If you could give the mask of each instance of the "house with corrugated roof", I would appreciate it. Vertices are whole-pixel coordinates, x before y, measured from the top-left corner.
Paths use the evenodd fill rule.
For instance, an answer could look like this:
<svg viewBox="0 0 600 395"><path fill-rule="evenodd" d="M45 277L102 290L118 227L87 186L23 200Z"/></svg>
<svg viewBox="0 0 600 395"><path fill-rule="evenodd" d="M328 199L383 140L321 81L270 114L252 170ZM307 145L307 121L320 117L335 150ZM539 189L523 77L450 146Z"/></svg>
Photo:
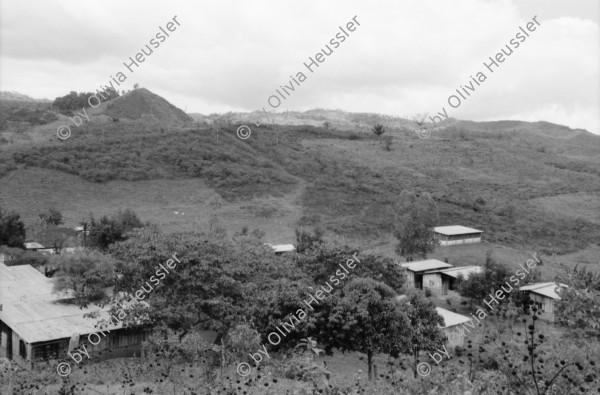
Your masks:
<svg viewBox="0 0 600 395"><path fill-rule="evenodd" d="M292 252L296 250L295 246L292 244L284 244L274 245L267 243L265 243L265 245L270 247L276 255L280 255L286 252Z"/></svg>
<svg viewBox="0 0 600 395"><path fill-rule="evenodd" d="M464 346L465 331L463 324L470 321L470 318L453 312L440 307L436 307L437 314L442 317L444 323L439 326L441 330L447 339L447 344L449 348L454 348L458 346ZM405 295L399 295L393 298L400 305L406 303L410 304L409 298Z"/></svg>
<svg viewBox="0 0 600 395"><path fill-rule="evenodd" d="M112 350L111 356L129 356L140 350L142 341L146 339L148 334L145 330L135 330L123 327L120 321L115 322L109 319L108 306L103 308L92 304L82 310L77 304L67 303L72 297L70 292L53 293L55 279L46 277L30 265L6 266L0 255L0 294L2 298L0 302L0 357L7 358L28 368L36 362L65 357L67 352L84 343L90 351ZM88 335L101 332L96 325L101 319L109 323L102 328L101 340L95 345L90 343ZM95 318L86 317L91 313L97 313Z"/></svg>
<svg viewBox="0 0 600 395"><path fill-rule="evenodd" d="M555 318L554 314L556 306L556 302L561 300L561 299L557 291L561 288L568 288L567 285L554 282L547 282L543 283L537 283L524 286L519 289L519 291L527 293L538 309L542 314L538 317L550 322L554 322Z"/></svg>
<svg viewBox="0 0 600 395"><path fill-rule="evenodd" d="M481 239L483 231L476 229L467 227L460 225L454 225L450 226L434 227L434 232L441 246L457 245L462 244L477 243L481 242Z"/></svg>
<svg viewBox="0 0 600 395"><path fill-rule="evenodd" d="M480 273L484 270L478 266L464 266L462 267L455 267L430 271L423 274L423 289L429 289L433 294L440 295L448 295L450 291L456 291L456 285L458 282L459 276L466 280L472 273Z"/></svg>
<svg viewBox="0 0 600 395"><path fill-rule="evenodd" d="M444 320L444 324L441 329L448 339L448 346L452 348L464 346L464 339L465 337L463 324L464 324L470 320L470 318L460 314L444 309L440 307L436 307L437 312Z"/></svg>
<svg viewBox="0 0 600 395"><path fill-rule="evenodd" d="M429 260L415 261L401 264L402 268L406 269L407 278L406 285L408 288L412 288L423 289L423 277L425 273L430 271L442 269L446 269L453 266L449 264L435 259L427 259Z"/></svg>

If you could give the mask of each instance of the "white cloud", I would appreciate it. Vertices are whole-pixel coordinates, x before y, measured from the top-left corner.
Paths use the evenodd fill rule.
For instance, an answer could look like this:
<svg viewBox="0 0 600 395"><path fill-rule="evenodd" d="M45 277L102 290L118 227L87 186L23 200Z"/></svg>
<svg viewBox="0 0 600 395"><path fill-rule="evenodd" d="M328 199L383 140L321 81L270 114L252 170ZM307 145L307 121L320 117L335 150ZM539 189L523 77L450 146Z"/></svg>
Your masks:
<svg viewBox="0 0 600 395"><path fill-rule="evenodd" d="M1 90L15 90L38 97L54 98L71 90L88 91L108 82L111 75L124 70L123 62L140 51L175 14L182 25L123 83L128 90L137 82L189 111L204 112L259 109L267 105L267 98L301 70L309 77L284 102L285 109L338 108L350 111L369 111L402 115L440 111L444 105L452 117L475 120L506 119L518 116L525 120L545 120L600 133L599 48L598 22L589 9L600 10L600 3L569 3L505 0L437 0L379 1L376 6L355 0L290 2L265 1L183 2L133 1L124 3L113 0L79 2L68 0L5 0L0 5L0 83ZM457 109L450 109L446 100L451 93L483 68L482 62L500 50L535 14L542 25ZM339 32L338 28L356 15L360 25L311 75L302 64L319 51Z"/></svg>

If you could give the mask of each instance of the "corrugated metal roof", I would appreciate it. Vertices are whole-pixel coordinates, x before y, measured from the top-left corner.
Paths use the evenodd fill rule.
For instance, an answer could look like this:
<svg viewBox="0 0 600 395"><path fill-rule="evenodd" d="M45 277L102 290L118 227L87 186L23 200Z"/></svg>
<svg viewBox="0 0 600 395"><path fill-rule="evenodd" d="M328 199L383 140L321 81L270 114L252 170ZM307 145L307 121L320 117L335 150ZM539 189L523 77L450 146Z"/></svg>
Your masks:
<svg viewBox="0 0 600 395"><path fill-rule="evenodd" d="M537 283L521 287L519 291L527 291L542 295L556 300L562 300L556 291L556 289L560 287L568 288L568 285L552 282L547 282L545 283Z"/></svg>
<svg viewBox="0 0 600 395"><path fill-rule="evenodd" d="M272 248L274 252L288 252L293 251L295 250L295 246L292 244L288 244L272 245L268 243L266 243L264 244Z"/></svg>
<svg viewBox="0 0 600 395"><path fill-rule="evenodd" d="M430 259L428 260L418 261L401 264L401 266L411 271L416 272L431 270L447 268L453 265L434 259Z"/></svg>
<svg viewBox="0 0 600 395"><path fill-rule="evenodd" d="M460 225L454 225L450 226L443 226L434 228L434 232L445 235L456 235L476 233L483 233L483 231L472 228L470 228Z"/></svg>
<svg viewBox="0 0 600 395"><path fill-rule="evenodd" d="M439 307L436 307L437 312L444 320L445 325L441 328L446 328L462 324L470 321L470 318Z"/></svg>
<svg viewBox="0 0 600 395"><path fill-rule="evenodd" d="M25 249L41 249L45 248L43 245L37 242L25 242L24 245Z"/></svg>
<svg viewBox="0 0 600 395"><path fill-rule="evenodd" d="M86 309L80 309L77 305L61 303L60 301L39 301L35 303L29 301L24 303L3 305L3 309L0 313L0 319L4 322L15 332L28 343L33 343L68 338L75 334L88 334L101 331L96 325L100 319L108 320L110 316L107 312L108 308L102 309L92 304ZM122 327L116 320L116 325L110 325L105 329L112 330ZM98 311L98 316L94 318L88 318L83 315Z"/></svg>
<svg viewBox="0 0 600 395"><path fill-rule="evenodd" d="M462 267L457 267L449 269L439 271L444 274L452 277L457 279L461 275L466 279L468 279L469 275L473 273L481 273L483 270L483 268L478 266L466 266Z"/></svg>
<svg viewBox="0 0 600 395"><path fill-rule="evenodd" d="M63 299L70 297L70 293L53 294L54 279L48 278L29 265L13 266L5 266L2 259L0 263L0 294L2 298L2 309L0 313L0 319L22 338L29 343L68 338L75 334L87 334L100 331L95 326L100 319L108 319L108 306L101 308L95 305L91 305L86 309L80 309L77 305L63 303ZM84 318L84 315L96 311L100 314L97 318ZM110 330L121 326L117 322L117 325L106 328Z"/></svg>

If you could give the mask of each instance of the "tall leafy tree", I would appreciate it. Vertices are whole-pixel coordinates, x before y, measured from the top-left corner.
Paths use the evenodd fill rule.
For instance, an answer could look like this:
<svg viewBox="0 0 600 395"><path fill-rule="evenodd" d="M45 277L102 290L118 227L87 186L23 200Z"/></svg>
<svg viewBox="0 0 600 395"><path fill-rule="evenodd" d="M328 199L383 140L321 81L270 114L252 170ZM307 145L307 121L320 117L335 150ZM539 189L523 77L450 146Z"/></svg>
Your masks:
<svg viewBox="0 0 600 395"><path fill-rule="evenodd" d="M257 240L247 239L237 244L225 238L217 238L207 234L190 232L166 235L151 227L145 227L131 232L128 240L111 245L108 251L121 262L117 267L119 275L115 290L123 291L132 295L143 288L144 300L149 302L150 310L143 312L150 322L160 322L183 337L188 332L196 329L213 330L219 334L218 340L238 323L251 319L255 307L261 309L267 307L258 304L259 296L272 293L274 282L282 277L297 278L300 271L283 257L277 257ZM172 261L176 266L167 273L158 266L167 267L166 263L174 254L180 262ZM122 307L119 300L114 299L114 307ZM137 316L131 313L128 317L136 321ZM156 270L160 270L164 275L158 275Z"/></svg>
<svg viewBox="0 0 600 395"><path fill-rule="evenodd" d="M578 266L571 269L565 266L562 273L558 276L557 281L569 286L566 288L556 288L562 300L557 303L556 320L559 323L585 336L600 338L600 274Z"/></svg>
<svg viewBox="0 0 600 395"><path fill-rule="evenodd" d="M340 269L339 265L345 263L349 260L354 260L356 263L354 268L348 274L349 279L356 277L362 277L371 278L377 281L383 282L397 292L401 289L406 280L406 276L403 270L390 258L375 254L365 254L357 250L347 246L340 247L323 244L308 250L298 256L297 261L298 266L308 275L315 284L323 284ZM347 282L350 280L346 279L341 281Z"/></svg>
<svg viewBox="0 0 600 395"><path fill-rule="evenodd" d="M39 215L39 217L43 224L48 225L53 225L57 226L63 224L63 217L61 212L57 210L51 208L45 213Z"/></svg>
<svg viewBox="0 0 600 395"><path fill-rule="evenodd" d="M438 243L433 230L439 219L439 215L437 207L432 197L427 192L417 196L414 192L403 190L399 196L399 200L396 206L396 219L394 229L394 236L398 239L398 243L396 247L396 253L404 257L409 261L413 260L415 256L420 256L425 259L428 252L432 252Z"/></svg>
<svg viewBox="0 0 600 395"><path fill-rule="evenodd" d="M421 291L415 290L408 298L402 301L398 302L407 315L410 322L410 342L406 343L404 351L410 353L413 357L414 367L414 377L417 378L417 368L419 357L421 351L428 351L432 352L442 346L446 340L444 335L440 330L439 326L444 324L444 320L437 312L435 304L424 296Z"/></svg>
<svg viewBox="0 0 600 395"><path fill-rule="evenodd" d="M505 266L499 263L493 258L492 251L488 251L486 255L486 260L481 273L472 273L467 279L460 282L458 287L460 295L464 297L469 298L473 301L480 302L487 298L489 300L489 294L501 289L501 286L505 286L511 274Z"/></svg>
<svg viewBox="0 0 600 395"><path fill-rule="evenodd" d="M90 244L104 250L111 244L116 242L125 240L127 238L126 233L134 229L149 225L143 223L132 209L127 209L115 213L110 216L104 216L97 220L92 217L90 219L90 234L89 236Z"/></svg>
<svg viewBox="0 0 600 395"><path fill-rule="evenodd" d="M4 213L0 207L0 245L5 245L9 247L13 247L22 248L25 241L26 234L25 225L21 220L19 214L12 212Z"/></svg>
<svg viewBox="0 0 600 395"><path fill-rule="evenodd" d="M74 302L82 307L86 307L91 302L99 302L107 297L104 289L115 284L115 273L116 261L112 258L96 251L90 252L77 252L73 254L59 255L55 255L50 258L50 264L55 266L59 271L55 274L56 280L54 286L54 292L71 291L74 298Z"/></svg>
<svg viewBox="0 0 600 395"><path fill-rule="evenodd" d="M366 278L356 278L344 287L343 292L332 306L331 310L325 309L319 313L320 320L317 326L319 333L319 337L325 344L325 349L329 354L334 347L343 351L357 351L367 354L368 376L372 380L373 362L373 356L384 352L393 356L397 357L402 349L407 347L409 339L409 321L406 315L393 299L396 294L391 288L380 282Z"/></svg>

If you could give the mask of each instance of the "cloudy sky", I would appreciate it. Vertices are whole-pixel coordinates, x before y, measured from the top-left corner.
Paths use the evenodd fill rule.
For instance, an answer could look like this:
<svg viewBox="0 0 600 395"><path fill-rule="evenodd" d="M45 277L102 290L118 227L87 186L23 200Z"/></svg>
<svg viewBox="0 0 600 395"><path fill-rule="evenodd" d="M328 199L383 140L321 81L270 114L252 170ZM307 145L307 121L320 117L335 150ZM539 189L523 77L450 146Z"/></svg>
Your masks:
<svg viewBox="0 0 600 395"><path fill-rule="evenodd" d="M276 111L322 108L381 113L406 117L426 113L433 115L445 108L449 116L461 119L484 120L517 119L529 121L543 120L600 133L600 2L596 0L474 0L306 1L217 1L29 0L1 0L0 5L0 90L17 91L34 97L54 99L71 91L92 91L124 73L119 89L131 89L136 82L187 111L204 113L272 109L266 101L279 90L286 97ZM482 65L498 53L535 16L540 25L491 73ZM353 17L360 23L311 73L303 64L325 47ZM482 71L487 78L454 109L448 104L448 97ZM154 51L131 72L123 65L148 45ZM165 26L175 17L180 24L170 33ZM170 34L162 43L156 39L161 27ZM305 81L290 82L300 71L306 75ZM292 84L294 91L286 95L281 87ZM158 47L149 44L153 38Z"/></svg>

